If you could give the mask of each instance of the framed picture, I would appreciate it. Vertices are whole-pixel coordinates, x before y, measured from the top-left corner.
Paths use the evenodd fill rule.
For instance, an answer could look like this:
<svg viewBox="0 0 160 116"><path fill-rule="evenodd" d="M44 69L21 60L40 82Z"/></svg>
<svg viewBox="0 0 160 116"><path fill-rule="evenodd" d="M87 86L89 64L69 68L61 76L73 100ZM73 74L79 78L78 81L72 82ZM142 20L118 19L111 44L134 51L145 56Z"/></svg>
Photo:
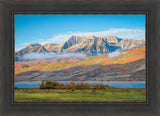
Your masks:
<svg viewBox="0 0 160 116"><path fill-rule="evenodd" d="M128 102L142 102L147 103L146 70L146 57L145 53L146 49L145 42L145 29L147 14L46 14L18 14L14 13L15 29L15 59L14 68L15 66L14 85L15 85L13 102L54 102ZM44 38L48 35L49 39L33 39L36 38Z"/></svg>
<svg viewBox="0 0 160 116"><path fill-rule="evenodd" d="M13 115L17 114L22 115L70 115L129 115L159 115L159 106L158 95L159 81L158 60L159 56L158 41L159 34L158 29L158 16L159 10L158 8L159 2L153 2L149 0L144 2L134 1L95 1L91 2L83 1L40 1L7 1L1 1L2 10L1 15L1 31L2 35L1 44L1 99L2 115Z"/></svg>

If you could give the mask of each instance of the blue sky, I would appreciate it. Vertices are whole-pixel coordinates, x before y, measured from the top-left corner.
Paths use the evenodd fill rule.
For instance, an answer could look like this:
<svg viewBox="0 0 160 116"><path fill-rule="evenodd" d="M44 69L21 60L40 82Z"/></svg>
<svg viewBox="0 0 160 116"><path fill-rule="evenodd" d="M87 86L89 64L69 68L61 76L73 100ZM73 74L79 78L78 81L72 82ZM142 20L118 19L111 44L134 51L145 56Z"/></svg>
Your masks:
<svg viewBox="0 0 160 116"><path fill-rule="evenodd" d="M15 17L15 49L16 51L24 47L28 44L33 43L39 43L43 45L47 43L61 43L67 40L70 36L75 35L85 35L92 34L98 36L100 36L115 35L121 38L139 39L137 40L145 39L145 15L126 15L128 14L122 15L34 15L26 15L16 14Z"/></svg>

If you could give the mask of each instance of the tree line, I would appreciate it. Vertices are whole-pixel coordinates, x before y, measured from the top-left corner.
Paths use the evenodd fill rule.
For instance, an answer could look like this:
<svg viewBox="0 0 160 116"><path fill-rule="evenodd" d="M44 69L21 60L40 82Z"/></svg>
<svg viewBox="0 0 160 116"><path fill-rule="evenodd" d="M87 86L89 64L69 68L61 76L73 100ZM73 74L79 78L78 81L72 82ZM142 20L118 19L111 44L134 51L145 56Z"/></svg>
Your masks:
<svg viewBox="0 0 160 116"><path fill-rule="evenodd" d="M40 89L63 89L78 90L94 90L92 89L97 90L99 90L108 88L112 88L114 87L110 87L109 85L98 84L92 85L86 83L80 82L81 83L76 83L73 81L71 81L67 84L60 83L56 81L42 81L41 86L40 84Z"/></svg>

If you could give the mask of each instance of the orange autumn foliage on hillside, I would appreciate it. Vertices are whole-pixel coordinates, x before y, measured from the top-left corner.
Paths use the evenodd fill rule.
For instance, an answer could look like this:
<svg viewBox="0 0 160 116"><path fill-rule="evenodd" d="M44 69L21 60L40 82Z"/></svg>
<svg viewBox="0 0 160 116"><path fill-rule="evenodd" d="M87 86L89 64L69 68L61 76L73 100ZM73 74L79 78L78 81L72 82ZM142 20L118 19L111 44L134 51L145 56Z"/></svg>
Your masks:
<svg viewBox="0 0 160 116"><path fill-rule="evenodd" d="M28 62L24 62L20 63L21 62L15 62L15 74L16 74L28 71L46 71L61 70L68 69L77 66L86 67L90 65L98 64L103 65L121 64L124 64L136 61L141 59L145 59L145 48L136 48L136 49L125 51L120 51L119 55L109 59L108 54L104 54L99 56L94 57L84 58L80 60L76 58L69 58L67 59L63 58L57 59L59 58L55 58L47 60L37 60Z"/></svg>

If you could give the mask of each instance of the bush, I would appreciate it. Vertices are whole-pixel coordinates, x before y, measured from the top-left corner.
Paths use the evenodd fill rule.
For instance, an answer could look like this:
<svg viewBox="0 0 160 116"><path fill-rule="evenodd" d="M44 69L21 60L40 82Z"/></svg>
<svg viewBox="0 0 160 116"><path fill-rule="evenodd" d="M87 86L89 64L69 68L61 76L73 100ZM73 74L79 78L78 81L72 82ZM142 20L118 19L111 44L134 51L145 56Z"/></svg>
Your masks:
<svg viewBox="0 0 160 116"><path fill-rule="evenodd" d="M104 85L100 84L93 85L85 84L82 82L79 84L75 83L72 81L68 84L62 84L58 82L54 81L45 81L47 82L43 81L42 82L40 86L40 89L66 89L64 90L69 89L73 91L76 90L100 90L110 88L108 85Z"/></svg>

